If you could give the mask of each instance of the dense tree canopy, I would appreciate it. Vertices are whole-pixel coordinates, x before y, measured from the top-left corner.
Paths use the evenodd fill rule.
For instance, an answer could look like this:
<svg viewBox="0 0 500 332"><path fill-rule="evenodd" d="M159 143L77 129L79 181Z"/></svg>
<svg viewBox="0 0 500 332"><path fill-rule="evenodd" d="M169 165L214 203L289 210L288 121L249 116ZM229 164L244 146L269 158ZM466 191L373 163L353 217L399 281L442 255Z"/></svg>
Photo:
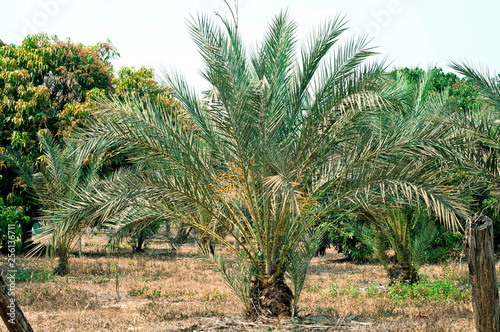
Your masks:
<svg viewBox="0 0 500 332"><path fill-rule="evenodd" d="M119 54L109 41L92 46L88 46L68 40L63 42L56 37L41 34L27 36L21 45L0 45L0 155L16 156L16 164L28 166L43 166L44 160L36 138L49 133L59 142L69 137L75 129L82 126L91 116L96 107L96 101L105 97L127 99L131 93L142 99L161 103L166 107L175 108L175 104L165 88L156 83L153 70L143 67L139 69L123 67L115 75L110 61ZM22 233L26 239L41 206L33 191L17 173L13 165L5 159L0 161L1 195L7 205L21 206L31 218L23 219ZM101 171L107 173L124 163L126 156L122 155L115 156L107 155L105 159L105 166Z"/></svg>
<svg viewBox="0 0 500 332"><path fill-rule="evenodd" d="M21 45L1 44L0 50L0 154L15 154L19 163L27 165L40 162L41 152L38 148L37 135L44 132L50 132L60 140L68 130L68 126L74 127L86 117L89 111L73 119L70 123L66 121L71 110L70 104L85 102L88 92L96 88L106 91L112 89L113 71L110 60L118 54L110 42L100 43L94 46L86 46L80 43L75 43L70 40L62 41L55 36L51 37L44 34L26 36ZM30 235L31 229L40 206L35 198L30 194L31 190L15 172L9 163L3 162L0 166L0 195L7 205L23 206L23 210L31 217L29 222L22 223L23 243Z"/></svg>
<svg viewBox="0 0 500 332"><path fill-rule="evenodd" d="M435 67L430 69L431 79L429 86L430 92L440 93L445 92L449 93L450 102L454 103L463 110L472 110L481 106L478 100L479 93L473 82L468 77L459 78L454 72L444 72L442 68ZM401 69L395 69L388 74L393 78L400 76L410 84L419 84L426 74L425 70L419 67L411 68L406 67Z"/></svg>
<svg viewBox="0 0 500 332"><path fill-rule="evenodd" d="M75 43L70 40L62 41L55 37L40 34L27 36L21 45L4 45L0 47L0 152L5 153L16 152L28 163L35 163L40 155L37 143L37 134L41 131L47 131L57 136L65 132L67 123L61 120L67 112L66 108L73 103L80 103L85 101L88 92L95 88L106 90L112 89L113 72L110 60L117 55L116 49L108 42L91 46ZM26 196L22 189L13 182L14 175L11 170L3 168L0 172L3 177L1 193L8 204L26 204Z"/></svg>

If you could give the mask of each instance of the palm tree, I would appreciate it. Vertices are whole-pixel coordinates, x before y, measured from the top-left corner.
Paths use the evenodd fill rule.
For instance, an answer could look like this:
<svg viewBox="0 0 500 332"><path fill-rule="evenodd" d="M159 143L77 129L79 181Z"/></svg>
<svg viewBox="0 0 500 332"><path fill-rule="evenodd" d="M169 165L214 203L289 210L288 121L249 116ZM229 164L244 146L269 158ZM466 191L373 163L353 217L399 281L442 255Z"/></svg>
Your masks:
<svg viewBox="0 0 500 332"><path fill-rule="evenodd" d="M377 163L377 167L385 167L392 172L385 180L397 181L408 191L415 190L415 185L425 188L435 188L434 196L441 195L441 202L424 213L418 201L411 202L408 198L411 194L405 196L373 194L369 203L360 202L361 208L357 210L364 220L369 220L369 232L349 224L347 228L356 233L384 265L392 281L399 280L412 283L418 281L418 267L423 263L444 253L429 248L438 234L435 222L437 218L456 230L460 223L456 216L462 220L470 215L468 207L470 199L470 183L454 180L455 174L461 174L460 162L461 158L457 155L456 142L464 139L461 131L451 128L442 122L443 118L455 116L457 109L449 102L447 91L439 92L433 90L432 81L436 71L428 70L418 82L411 83L398 73L387 81L388 86L395 91L399 101L387 111L381 111L365 118L370 124L376 141L386 145ZM391 265L385 252L390 248L396 253L396 263ZM422 198L426 201L434 199L422 191ZM455 216L445 216L444 209ZM447 201L446 195L456 199ZM450 217L455 220L450 223Z"/></svg>
<svg viewBox="0 0 500 332"><path fill-rule="evenodd" d="M32 192L34 197L42 207L40 220L44 224L40 229L40 234L34 237L34 242L39 243L32 249L31 255L45 249L48 256L58 255L59 259L58 264L54 272L59 275L69 274L69 255L75 249L76 241L85 227L89 225L88 220L74 215L69 218L57 219L53 213L63 201L71 205L76 195L76 191L89 188L97 181L97 174L102 159L100 155L89 155L71 145L59 145L50 134L41 132L38 136L40 147L43 153L40 159L38 167L20 162L21 158L14 155L4 156L12 165Z"/></svg>
<svg viewBox="0 0 500 332"><path fill-rule="evenodd" d="M470 211L472 199L471 193L478 189L477 182L471 181L471 175L477 174L464 158L464 147L469 147L473 142L472 136L465 134L461 126L454 125L450 126L449 122L464 115L464 111L450 98L447 91L435 91L432 84L436 71L430 68L417 83L407 85L402 77L397 78L396 84L401 85L407 90L407 96L404 100L402 111L397 114L404 124L414 124L414 130L408 131L402 127L395 130L413 137L418 137L419 144L424 144L428 152L419 156L418 160L430 162L429 167L426 171L426 179L432 178L440 180L434 184L455 192L453 196L462 196L462 204L454 208L457 215L461 217L461 222L451 226L456 231L463 225L463 221L471 215ZM410 208L398 206L396 210L384 208L385 214L389 211L389 215L373 223L380 242L380 235L390 242L390 247L396 252L396 264L392 266L385 261L379 244L378 249L378 259L382 261L389 274L392 282L398 279L404 281L412 283L418 281L418 267L423 263L433 260L446 253L446 248L436 249L430 247L438 234L435 224L440 215L436 210L425 213L419 206ZM408 155L400 162L404 165ZM408 157L413 158L411 152Z"/></svg>
<svg viewBox="0 0 500 332"><path fill-rule="evenodd" d="M438 230L431 214L424 210L416 210L410 207L387 207L380 212L380 214L371 216L370 230L357 230L359 236L362 240L373 252L377 260L382 263L388 274L391 284L395 282L404 282L412 284L418 282L419 279L418 270L421 265L443 257L446 252L445 248L430 248L438 235ZM388 258L388 249L393 249L395 256L393 262Z"/></svg>
<svg viewBox="0 0 500 332"><path fill-rule="evenodd" d="M466 62L452 62L451 67L459 73L467 77L479 92L481 97L482 106L472 110L456 113L454 117L443 119L443 124L461 131L466 140L467 144L462 144L457 147L463 160L463 164L469 168L470 177L479 184L479 189L474 192L476 203L474 207L479 213L492 213L494 217L499 215L500 209L500 201L499 197L500 187L500 125L499 121L500 115L500 82L499 77L493 77L486 68L478 69Z"/></svg>
<svg viewBox="0 0 500 332"><path fill-rule="evenodd" d="M440 181L427 181L421 161L407 162L404 174L397 164L401 153L411 145L402 135L381 135L373 114L396 106L398 91L381 85L382 66L367 61L374 53L365 38L353 39L339 46L339 38L346 29L344 20L339 17L326 21L307 41L297 54L296 26L284 12L275 17L259 47L248 52L243 45L236 21L222 19L222 27L203 15L194 18L188 27L206 65L203 75L212 87L201 101L180 75L167 75L165 80L182 106L182 112L173 113L161 105L151 103L146 106L139 100L101 99L97 118L79 135L85 151L110 149L130 155L134 162L145 166L143 172L120 177L107 189L90 196L82 190L78 205L59 212L59 219L76 214L94 218L105 210L108 222L120 224L110 211L117 211L126 206L141 206L140 219L147 214L186 222L230 249L230 257L208 254L252 316L282 317L296 314L296 307L311 258L315 251L312 227L324 213L334 208L346 213L392 197L411 203L425 199L425 203L447 222L456 223L457 216L453 209L461 207L459 198L449 195L442 186L433 186ZM418 145L411 152L433 153ZM220 227L236 241L231 242L219 232Z"/></svg>

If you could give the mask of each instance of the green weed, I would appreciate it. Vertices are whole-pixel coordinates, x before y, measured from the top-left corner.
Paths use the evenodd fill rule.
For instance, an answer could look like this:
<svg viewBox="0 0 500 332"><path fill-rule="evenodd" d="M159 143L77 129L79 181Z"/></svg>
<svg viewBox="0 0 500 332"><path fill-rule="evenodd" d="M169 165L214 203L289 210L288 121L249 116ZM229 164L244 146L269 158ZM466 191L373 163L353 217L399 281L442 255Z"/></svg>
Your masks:
<svg viewBox="0 0 500 332"><path fill-rule="evenodd" d="M17 273L16 276L16 281L25 282L40 282L49 280L55 277L51 270L44 269L36 271L37 270L26 270L22 268L19 268Z"/></svg>
<svg viewBox="0 0 500 332"><path fill-rule="evenodd" d="M227 295L223 293L222 294L219 290L215 290L215 291L208 292L203 294L203 299L210 302L215 302L224 301L227 299Z"/></svg>
<svg viewBox="0 0 500 332"><path fill-rule="evenodd" d="M128 294L131 296L140 296L147 293L146 292L149 290L149 287L146 286L142 287L133 287L129 290Z"/></svg>
<svg viewBox="0 0 500 332"><path fill-rule="evenodd" d="M438 280L430 281L428 278L422 277L420 282L415 284L397 283L389 287L388 294L396 303L408 303L407 299L413 299L417 300L417 304L432 303L439 303L446 302L451 300L459 302L465 302L470 301L471 295L470 288L457 285L453 280L449 278L442 280Z"/></svg>

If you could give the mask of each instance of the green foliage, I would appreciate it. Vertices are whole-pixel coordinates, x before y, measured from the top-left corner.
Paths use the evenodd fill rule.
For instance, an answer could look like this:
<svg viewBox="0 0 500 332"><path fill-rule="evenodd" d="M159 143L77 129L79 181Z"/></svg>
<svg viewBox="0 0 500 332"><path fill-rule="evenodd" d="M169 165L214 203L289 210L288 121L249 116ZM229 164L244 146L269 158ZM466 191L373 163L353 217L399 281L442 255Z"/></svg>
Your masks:
<svg viewBox="0 0 500 332"><path fill-rule="evenodd" d="M437 262L441 260L445 260L451 257L460 253L463 249L463 234L460 232L447 229L444 225L436 225L437 229L437 235L435 239L431 245L431 248L437 250L442 250L444 254L440 257L435 257L435 259L428 262L432 263Z"/></svg>
<svg viewBox="0 0 500 332"><path fill-rule="evenodd" d="M66 137L70 136L72 131L81 126L91 117L93 111L97 106L94 100L105 97L108 91L100 88L93 88L87 92L84 101L80 102L68 102L65 106L58 114L59 125L61 134Z"/></svg>
<svg viewBox="0 0 500 332"><path fill-rule="evenodd" d="M402 283L396 283L388 288L388 294L392 300L399 304L405 304L409 299L418 301L422 305L430 304L434 305L442 303L446 303L451 300L459 302L469 302L471 299L471 292L470 285L458 287L456 281L451 278L440 280L440 279L432 281L425 277L421 277L419 283L414 284Z"/></svg>
<svg viewBox="0 0 500 332"><path fill-rule="evenodd" d="M411 85L418 85L427 73L431 74L431 78L429 90L430 93L441 93L446 92L449 96L449 102L463 111L471 111L480 108L482 105L478 98L479 96L479 92L470 79L466 78L461 79L455 74L451 72L445 73L442 68L437 68L435 67L426 72L426 71L420 68L407 68L393 70L389 75L393 78L400 76Z"/></svg>
<svg viewBox="0 0 500 332"><path fill-rule="evenodd" d="M224 301L227 299L227 295L223 293L218 290L214 290L214 291L207 292L203 294L203 298L205 301L212 302L219 302Z"/></svg>
<svg viewBox="0 0 500 332"><path fill-rule="evenodd" d="M373 242L365 241L366 238L375 238L376 227L371 226L367 221L363 222L356 220L341 220L335 223L331 223L325 222L322 226L326 232L325 237L329 244L333 245L338 252L343 254L348 259L357 263L363 263L368 262L374 259L374 251ZM430 263L448 259L451 254L458 254L462 249L463 235L459 232L450 230L446 227L442 225L436 225L436 232L434 240L429 245L429 249L441 253L438 255L430 255L427 262Z"/></svg>
<svg viewBox="0 0 500 332"><path fill-rule="evenodd" d="M25 213L22 207L16 206L5 206L2 199L0 197L0 226L1 242L2 252L7 253L8 246L8 242L13 240L8 238L12 233L14 237L16 252L20 252L22 244L21 239L23 234L22 229L23 224L28 223L30 219Z"/></svg>
<svg viewBox="0 0 500 332"><path fill-rule="evenodd" d="M325 235L327 242L333 245L338 252L343 254L348 259L357 263L362 263L370 261L373 253L372 249L363 242L363 238L359 230L363 228L363 224L358 220L345 220L343 219L334 223L325 222L323 225L326 233ZM365 231L370 231L370 229L366 227Z"/></svg>
<svg viewBox="0 0 500 332"><path fill-rule="evenodd" d="M114 87L114 94L121 97L125 97L132 93L138 95L142 98L147 97L151 100L159 101L164 97L168 97L167 89L158 84L158 83L154 78L154 69L142 67L137 70L133 67L122 67L117 73L117 77L113 79Z"/></svg>
<svg viewBox="0 0 500 332"><path fill-rule="evenodd" d="M131 235L131 240L130 244L134 251L142 251L145 245L147 245L147 241L156 235L160 228L162 223L158 221L155 221L144 227L140 229Z"/></svg>
<svg viewBox="0 0 500 332"><path fill-rule="evenodd" d="M47 129L53 133L63 130L59 125L57 119L58 114L65 108L66 104L85 101L86 92L94 88L105 89L110 89L112 81L112 68L109 61L116 52L113 46L109 43L101 43L94 47L88 47L81 44L76 44L69 40L65 42L61 41L55 37L50 38L44 34L26 36L21 46L5 45L0 48L0 105L2 109L0 116L0 134L0 146L7 148L11 146L20 149L34 161L37 157L36 144L36 134L41 129Z"/></svg>
<svg viewBox="0 0 500 332"><path fill-rule="evenodd" d="M432 218L426 210L415 210L408 208L397 207L399 208L387 208L385 212L377 216L373 216L374 220L371 224L372 232L362 234L365 244L372 249L378 261L383 264L389 275L391 282L398 280L413 283L418 280L418 269L422 264L438 260L444 258L450 249L445 246L434 246L439 235L438 230ZM395 253L395 263L391 263L388 253L388 249L393 249Z"/></svg>
<svg viewBox="0 0 500 332"><path fill-rule="evenodd" d="M19 154L18 160L27 165L38 163L42 152L38 149L37 134L50 133L59 139L70 134L72 130L86 121L92 111L76 106L85 101L87 92L95 88L107 91L111 90L113 73L110 61L118 54L109 41L92 46L88 46L68 40L63 42L55 36L50 38L46 34L28 35L20 45L0 44L0 154ZM9 196L16 195L21 201L15 204L28 207L27 213L31 218L30 222L24 226L22 241L26 242L30 237L30 231L41 205L33 196L30 189L9 162L0 165L0 197L7 201Z"/></svg>
<svg viewBox="0 0 500 332"><path fill-rule="evenodd" d="M22 267L18 267L18 270L16 276L16 281L27 282L43 282L54 278L55 276L53 272L49 270L45 269L33 270L26 270Z"/></svg>
<svg viewBox="0 0 500 332"><path fill-rule="evenodd" d="M428 276L422 275L419 282L414 284L406 283L398 283L388 286L381 286L377 284L372 284L362 288L350 285L331 284L327 293L332 297L345 296L356 298L376 298L391 302L395 305L407 306L414 302L417 306L436 305L440 305L446 303L455 302L468 303L471 299L471 287L469 283L462 283L457 279L455 275L447 275L444 279L440 279L431 280Z"/></svg>

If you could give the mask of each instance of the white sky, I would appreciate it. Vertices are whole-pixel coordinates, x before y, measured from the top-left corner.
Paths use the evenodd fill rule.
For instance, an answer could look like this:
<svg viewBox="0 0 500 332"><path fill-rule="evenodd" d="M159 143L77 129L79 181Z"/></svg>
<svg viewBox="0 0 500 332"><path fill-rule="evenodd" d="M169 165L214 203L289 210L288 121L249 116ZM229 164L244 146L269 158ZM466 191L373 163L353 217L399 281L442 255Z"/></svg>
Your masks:
<svg viewBox="0 0 500 332"><path fill-rule="evenodd" d="M239 20L243 38L253 45L262 35L273 16L282 9L288 9L291 18L297 21L302 35L314 28L323 18L339 14L345 14L353 31L369 33L373 40L371 45L378 46L377 51L388 56L394 66L402 67L438 65L445 68L449 60L470 60L474 63L487 65L492 72L500 73L500 25L497 20L500 9L499 0L328 0L287 1L275 0L239 0L240 8ZM228 12L223 0L141 0L0 0L0 39L7 43L19 44L26 34L42 31L63 39L70 38L74 41L92 45L109 38L122 56L114 62L115 71L122 66L148 67L174 69L182 73L200 90L206 87L199 73L202 65L201 60L187 32L186 21L192 13L203 12L212 15L215 10L226 16Z"/></svg>

